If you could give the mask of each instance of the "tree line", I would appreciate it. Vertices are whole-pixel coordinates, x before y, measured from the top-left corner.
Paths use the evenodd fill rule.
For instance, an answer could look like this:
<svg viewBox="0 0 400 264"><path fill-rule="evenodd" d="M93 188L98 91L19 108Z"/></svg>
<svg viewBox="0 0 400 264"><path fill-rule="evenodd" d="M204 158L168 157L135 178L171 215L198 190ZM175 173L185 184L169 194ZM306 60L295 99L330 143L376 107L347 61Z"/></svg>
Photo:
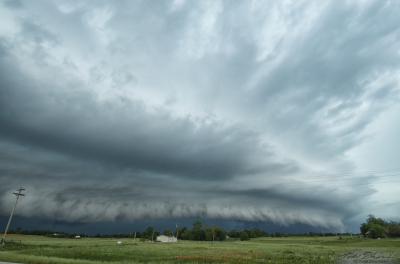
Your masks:
<svg viewBox="0 0 400 264"><path fill-rule="evenodd" d="M210 226L206 225L203 227L201 222L198 220L193 223L193 227L189 230L187 227L179 228L173 231L169 229L165 229L161 232L157 231L151 225L142 231L135 231L131 233L115 234L98 234L89 237L114 239L123 238L136 238L142 241L155 240L158 235L174 236L183 240L208 241L222 241L228 238L239 239L243 241L259 237L311 237L334 236L343 236L350 235L350 233L336 233L328 232L326 233L320 232L298 233L294 234L277 232L271 233L255 228L248 230L246 229L241 231L234 229L228 232L217 226ZM361 224L360 230L362 235L366 237L376 238L391 237L400 237L400 222L391 221L389 222L369 214L366 223ZM8 230L7 234L14 234L31 235L44 236L56 238L75 238L76 236L87 237L85 233L76 233L56 232L48 230L24 230L20 227Z"/></svg>
<svg viewBox="0 0 400 264"><path fill-rule="evenodd" d="M193 227L190 229L186 227L180 228L173 231L169 229L165 229L161 232L157 231L151 225L142 231L137 230L131 233L113 234L97 234L93 236L88 236L82 233L77 233L57 232L49 230L23 230L19 227L13 229L9 229L7 233L10 234L35 235L57 238L75 238L76 236L85 237L116 239L123 238L136 238L142 241L155 240L158 235L174 236L182 240L209 241L222 241L229 238L239 239L243 241L259 237L298 237L307 236L311 237L320 236L334 236L334 233L317 233L313 232L305 233L300 233L294 234L277 232L271 233L255 228L249 230L247 229L241 231L234 229L228 232L217 226L210 226L206 225L203 227L201 222L198 220L193 223ZM351 235L348 233L343 233L342 235Z"/></svg>
<svg viewBox="0 0 400 264"><path fill-rule="evenodd" d="M377 218L373 215L371 214L367 216L366 222L361 224L360 229L361 234L365 237L378 238L390 237L394 238L396 237L400 237L400 222L391 221L389 222L386 221L381 218Z"/></svg>

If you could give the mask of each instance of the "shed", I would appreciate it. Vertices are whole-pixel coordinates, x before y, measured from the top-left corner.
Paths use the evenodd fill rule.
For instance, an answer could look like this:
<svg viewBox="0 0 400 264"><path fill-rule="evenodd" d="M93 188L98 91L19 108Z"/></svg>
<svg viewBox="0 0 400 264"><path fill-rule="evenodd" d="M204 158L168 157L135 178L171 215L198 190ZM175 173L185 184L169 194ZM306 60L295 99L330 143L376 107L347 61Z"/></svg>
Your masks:
<svg viewBox="0 0 400 264"><path fill-rule="evenodd" d="M169 236L161 235L157 237L156 240L158 242L177 242L177 238L173 236Z"/></svg>

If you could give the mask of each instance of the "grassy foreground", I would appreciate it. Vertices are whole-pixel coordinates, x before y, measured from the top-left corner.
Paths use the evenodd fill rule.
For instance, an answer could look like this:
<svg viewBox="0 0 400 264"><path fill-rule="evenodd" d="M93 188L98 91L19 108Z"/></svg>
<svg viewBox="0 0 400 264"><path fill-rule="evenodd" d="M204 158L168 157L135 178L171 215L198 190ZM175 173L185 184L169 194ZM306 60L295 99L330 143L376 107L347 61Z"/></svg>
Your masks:
<svg viewBox="0 0 400 264"><path fill-rule="evenodd" d="M345 236L341 241L335 237L319 238L258 238L243 242L232 239L222 242L177 241L179 243L159 243L137 242L133 246L133 239L121 239L117 240L93 238L71 239L62 239L33 236L8 235L7 239L8 243L0 248L0 261L42 264L74 263L91 264L109 262L114 264L123 263L255 263L329 263L336 260L341 256L341 260L348 263L365 262L359 260L363 257L362 253L369 254L369 259L373 258L378 261L368 263L381 263L391 261L393 256L400 257L400 239L383 239L379 240L365 239L351 239Z"/></svg>

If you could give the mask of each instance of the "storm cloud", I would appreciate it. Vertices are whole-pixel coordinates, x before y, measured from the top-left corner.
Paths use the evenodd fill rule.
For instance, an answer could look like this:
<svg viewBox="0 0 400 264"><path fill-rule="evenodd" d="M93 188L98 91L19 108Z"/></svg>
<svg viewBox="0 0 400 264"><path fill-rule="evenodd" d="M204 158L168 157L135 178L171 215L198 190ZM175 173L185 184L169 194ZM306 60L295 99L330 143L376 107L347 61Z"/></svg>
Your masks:
<svg viewBox="0 0 400 264"><path fill-rule="evenodd" d="M393 186L375 184L386 180L395 182L396 178L375 171L396 168L397 164L380 163L377 157L387 155L384 150L371 156L361 152L395 127L400 127L400 119L392 116L399 103L399 4L388 1L288 1L274 2L252 1L150 1L86 2L42 1L39 5L29 1L2 1L0 33L0 176L3 183L0 187L0 213L6 216L13 199L9 191L24 186L27 193L16 214L25 217L40 217L70 222L84 222L195 217L247 221L267 221L283 225L300 224L341 228L352 219L364 219L366 215L388 203L386 195L394 193ZM396 137L386 137L386 145L398 145ZM350 172L371 171L358 177ZM375 125L389 119L386 126ZM384 218L395 215L385 212Z"/></svg>

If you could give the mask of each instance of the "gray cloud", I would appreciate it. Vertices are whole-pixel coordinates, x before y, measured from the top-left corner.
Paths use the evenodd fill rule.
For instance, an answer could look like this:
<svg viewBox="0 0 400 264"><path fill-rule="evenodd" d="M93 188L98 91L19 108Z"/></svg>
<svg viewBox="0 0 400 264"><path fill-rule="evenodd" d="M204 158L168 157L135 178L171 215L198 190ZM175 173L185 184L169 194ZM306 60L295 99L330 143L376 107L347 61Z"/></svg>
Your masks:
<svg viewBox="0 0 400 264"><path fill-rule="evenodd" d="M388 2L348 3L333 1L319 3L295 1L289 4L248 2L235 3L214 1L190 2L118 2L100 3L44 2L40 8L28 1L17 2L21 8L12 9L8 0L1 3L8 7L5 20L9 30L0 29L0 173L7 184L0 187L3 193L21 185L31 192L22 205L22 216L55 218L59 221L110 221L124 219L198 217L272 222L285 225L297 223L340 227L344 221L366 213L363 201L380 193L373 186L378 174L359 180L317 181L307 180L306 176L367 170L350 153L371 138L369 127L390 109L398 104L399 95L398 80L398 4ZM5 195L0 198L0 211L5 213L12 198ZM362 189L355 185L371 183ZM339 189L333 186L354 185ZM285 184L287 178L297 179Z"/></svg>

